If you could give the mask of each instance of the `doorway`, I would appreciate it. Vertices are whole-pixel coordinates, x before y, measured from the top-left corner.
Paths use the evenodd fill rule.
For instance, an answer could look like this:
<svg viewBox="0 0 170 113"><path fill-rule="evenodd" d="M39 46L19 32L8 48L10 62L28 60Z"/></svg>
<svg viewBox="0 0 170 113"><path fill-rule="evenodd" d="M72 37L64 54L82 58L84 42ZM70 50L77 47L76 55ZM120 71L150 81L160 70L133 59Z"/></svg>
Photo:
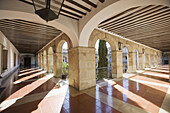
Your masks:
<svg viewBox="0 0 170 113"><path fill-rule="evenodd" d="M31 57L25 57L24 60L24 67L27 68L31 67Z"/></svg>

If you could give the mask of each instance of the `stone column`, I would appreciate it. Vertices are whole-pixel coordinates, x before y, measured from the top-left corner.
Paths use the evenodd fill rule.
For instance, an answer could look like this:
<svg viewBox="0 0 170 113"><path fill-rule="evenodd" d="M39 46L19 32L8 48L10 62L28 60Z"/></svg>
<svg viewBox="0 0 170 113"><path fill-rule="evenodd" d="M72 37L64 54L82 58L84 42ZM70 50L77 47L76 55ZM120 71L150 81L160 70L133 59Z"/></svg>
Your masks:
<svg viewBox="0 0 170 113"><path fill-rule="evenodd" d="M56 67L56 58L57 60L56 55L57 57L56 53L53 53L53 69L54 77L57 77L56 72L57 74Z"/></svg>
<svg viewBox="0 0 170 113"><path fill-rule="evenodd" d="M145 66L146 68L150 68L150 55L148 54L146 54Z"/></svg>
<svg viewBox="0 0 170 113"><path fill-rule="evenodd" d="M3 48L1 44L0 45L0 74L2 73L3 63L2 56L3 52L2 54L3 51Z"/></svg>
<svg viewBox="0 0 170 113"><path fill-rule="evenodd" d="M154 67L154 55L152 53L150 56L150 67Z"/></svg>
<svg viewBox="0 0 170 113"><path fill-rule="evenodd" d="M38 67L41 67L41 60L40 53L38 53Z"/></svg>
<svg viewBox="0 0 170 113"><path fill-rule="evenodd" d="M138 69L140 70L144 70L145 64L144 58L144 54L142 53L138 53Z"/></svg>
<svg viewBox="0 0 170 113"><path fill-rule="evenodd" d="M53 58L54 56L53 60L54 58L53 63L54 76L57 77L61 77L62 73L62 53L54 53Z"/></svg>
<svg viewBox="0 0 170 113"><path fill-rule="evenodd" d="M39 56L40 54L40 68L42 68L42 54L40 52Z"/></svg>
<svg viewBox="0 0 170 113"><path fill-rule="evenodd" d="M46 71L49 72L49 68L48 59L48 50L46 53Z"/></svg>
<svg viewBox="0 0 170 113"><path fill-rule="evenodd" d="M79 90L83 90L92 87L96 85L96 79L95 62L95 48L83 47L77 47L75 48L69 49L68 53L69 57L69 85L74 87L78 89Z"/></svg>
<svg viewBox="0 0 170 113"><path fill-rule="evenodd" d="M42 61L42 65L41 63L42 67L40 68L44 69L44 56L45 55L41 54L42 60L41 58Z"/></svg>
<svg viewBox="0 0 170 113"><path fill-rule="evenodd" d="M112 56L112 78L119 78L123 76L123 66L122 55L122 51L118 51L120 50L116 51L113 51L111 52Z"/></svg>
<svg viewBox="0 0 170 113"><path fill-rule="evenodd" d="M129 60L128 71L126 72L132 73L136 72L136 52L129 52L128 55L129 58L127 59Z"/></svg>
<svg viewBox="0 0 170 113"><path fill-rule="evenodd" d="M48 54L48 71L49 73L53 73L53 62L52 64L53 60L53 54Z"/></svg>

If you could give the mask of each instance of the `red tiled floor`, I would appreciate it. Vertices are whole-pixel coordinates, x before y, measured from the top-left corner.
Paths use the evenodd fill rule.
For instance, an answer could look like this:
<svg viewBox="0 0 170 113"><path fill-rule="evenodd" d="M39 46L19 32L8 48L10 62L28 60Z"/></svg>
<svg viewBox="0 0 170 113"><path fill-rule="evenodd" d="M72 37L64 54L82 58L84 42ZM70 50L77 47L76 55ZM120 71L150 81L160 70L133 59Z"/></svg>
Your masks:
<svg viewBox="0 0 170 113"><path fill-rule="evenodd" d="M123 101L134 105L136 106L144 109L151 112L158 112L160 107L161 107L163 100L168 89L167 87L155 86L156 85L144 84L138 83L128 79L124 78L116 83L118 84L116 85L110 86L112 85L105 86L101 88L100 87L100 91L108 95L110 95ZM142 76L136 76L131 78L133 78L133 79L146 81L151 82L166 84L168 85L169 83L164 81L152 79L153 78L149 78Z"/></svg>
<svg viewBox="0 0 170 113"><path fill-rule="evenodd" d="M97 112L108 113L112 112L116 113L120 113L120 112L109 106L105 104L100 101L95 99L96 98L91 97L86 94L83 94L75 97L69 96L69 98L66 98L63 104L62 110L64 110L64 112L73 113L96 113L94 112L99 113Z"/></svg>
<svg viewBox="0 0 170 113"><path fill-rule="evenodd" d="M70 93L70 89L68 87L67 91L60 92L49 96L48 94L52 91L56 90L57 89L61 89L52 80L52 78L48 78L47 79L45 75L42 76L37 73L40 71L36 71L33 75L32 72L36 70L29 70L31 71L27 71L27 76L21 76L16 82L16 83L12 89L11 87L11 90L12 94L6 100L14 99L20 97L22 97L2 112L5 113L60 113L115 113L120 113L119 111L111 107L97 99L94 98L84 93L74 96ZM143 81L152 82L160 84L169 85L169 83L161 79L162 76L159 76L160 78L155 79L155 78L151 76L151 77L139 75L137 76L131 77L130 79L124 78L121 80L116 82L116 84L112 85L107 84L109 85L102 87L96 87L96 94L100 92L104 93L110 96L112 96L118 99L123 101L123 102L131 104L148 111L153 113L157 113L158 112L160 108L168 88L151 84L141 83L135 81L135 80L139 80ZM38 97L29 101L28 102L28 98L36 94L37 95L41 95L42 98L38 98ZM155 72L147 71L147 73L157 74L159 75L159 72ZM17 81L21 81L23 82L18 83L17 82ZM27 97L27 102L26 100Z"/></svg>

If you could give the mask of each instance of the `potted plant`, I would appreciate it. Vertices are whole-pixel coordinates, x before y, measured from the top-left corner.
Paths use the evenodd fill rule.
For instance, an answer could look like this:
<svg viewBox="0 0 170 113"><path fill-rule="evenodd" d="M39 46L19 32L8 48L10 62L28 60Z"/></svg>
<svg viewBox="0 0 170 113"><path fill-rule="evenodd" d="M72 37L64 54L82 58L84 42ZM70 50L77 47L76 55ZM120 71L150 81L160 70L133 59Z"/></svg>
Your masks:
<svg viewBox="0 0 170 113"><path fill-rule="evenodd" d="M62 71L63 75L62 73L62 79L66 79L66 78L68 74L68 63L64 62L62 64L62 69L63 67Z"/></svg>

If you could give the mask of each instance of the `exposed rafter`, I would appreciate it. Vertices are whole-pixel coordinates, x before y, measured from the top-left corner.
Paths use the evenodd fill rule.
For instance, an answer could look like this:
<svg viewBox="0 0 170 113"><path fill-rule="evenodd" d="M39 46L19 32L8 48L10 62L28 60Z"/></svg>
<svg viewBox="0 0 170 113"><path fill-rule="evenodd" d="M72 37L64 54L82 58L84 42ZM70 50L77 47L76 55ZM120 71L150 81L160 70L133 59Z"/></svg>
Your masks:
<svg viewBox="0 0 170 113"><path fill-rule="evenodd" d="M131 8L116 15L114 15L106 20L105 20L98 25L98 27L107 31L115 33L135 41L146 45L163 51L170 51L170 46L169 42L170 38L170 32L169 34L170 28L170 8L166 6L158 5L150 5L146 6L143 6ZM164 46L161 45L163 44Z"/></svg>
<svg viewBox="0 0 170 113"><path fill-rule="evenodd" d="M88 0L81 0L95 8L98 6L92 2Z"/></svg>
<svg viewBox="0 0 170 113"><path fill-rule="evenodd" d="M9 19L2 19L4 20L0 20L0 31L4 32L3 33L14 45L21 53L27 52L30 53L36 53L36 52L50 41L61 33L61 31L51 26L41 24L24 20L16 19L11 20Z"/></svg>

